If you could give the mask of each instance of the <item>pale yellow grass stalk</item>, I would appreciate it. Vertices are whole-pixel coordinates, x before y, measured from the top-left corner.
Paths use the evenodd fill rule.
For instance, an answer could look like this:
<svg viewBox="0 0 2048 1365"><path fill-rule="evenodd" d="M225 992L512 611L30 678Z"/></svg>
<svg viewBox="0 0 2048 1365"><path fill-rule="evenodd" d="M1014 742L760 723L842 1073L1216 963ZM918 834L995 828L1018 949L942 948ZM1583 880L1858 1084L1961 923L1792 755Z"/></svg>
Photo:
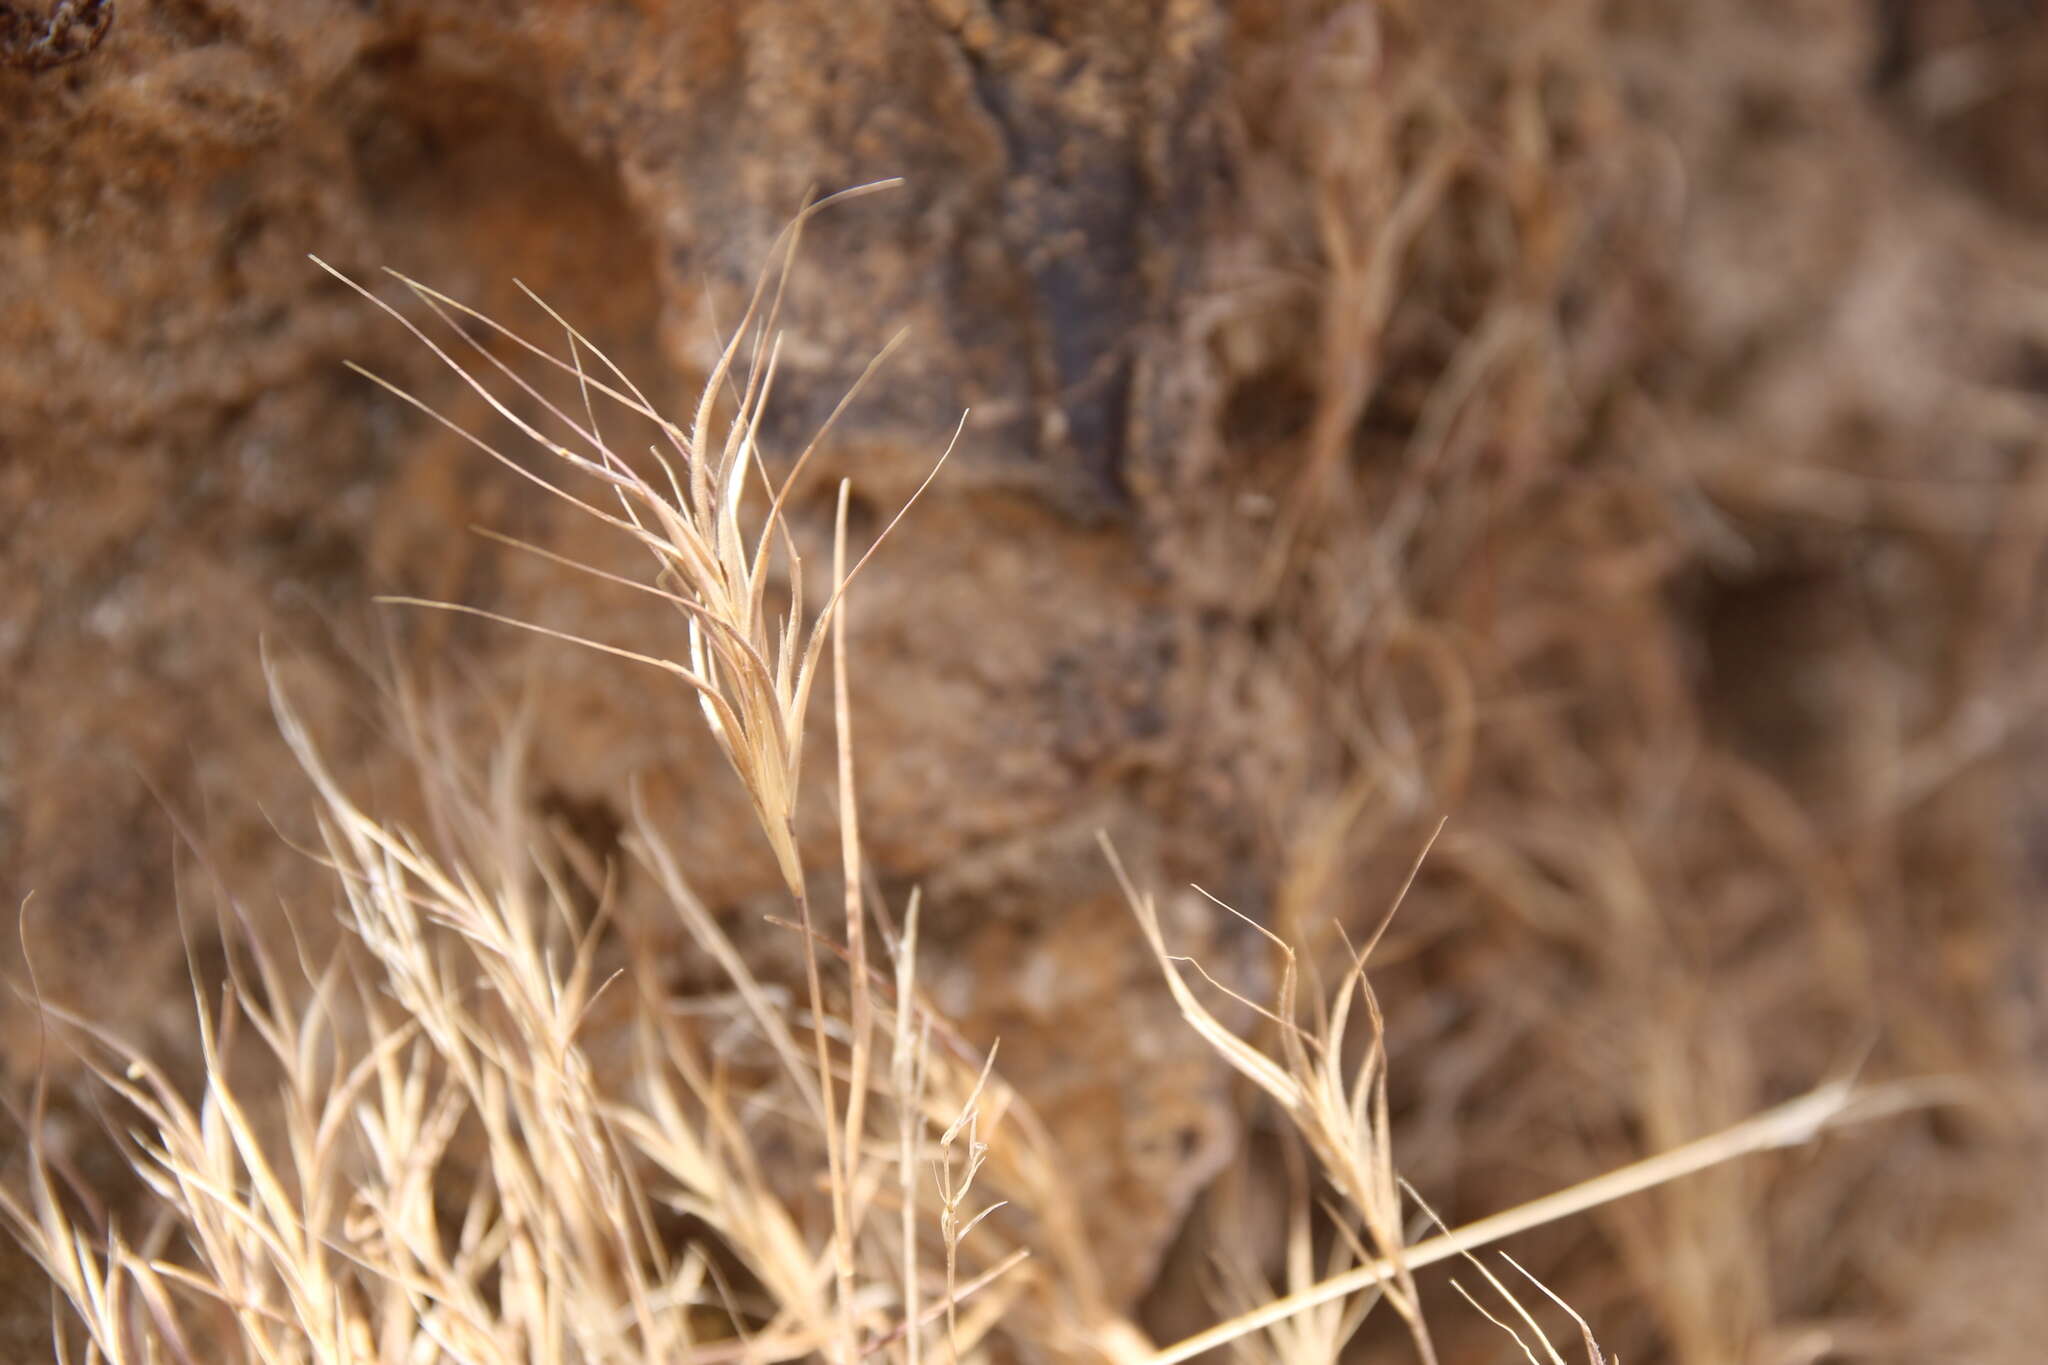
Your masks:
<svg viewBox="0 0 2048 1365"><path fill-rule="evenodd" d="M1383 1022L1365 974L1366 961L1391 918L1391 910L1372 939L1356 951L1329 1004L1316 1000L1310 1025L1298 1022L1296 953L1291 945L1218 901L1218 907L1251 925L1273 945L1282 966L1275 1004L1259 1005L1215 981L1199 964L1170 953L1153 899L1140 891L1105 838L1102 844L1184 1018L1226 1063L1265 1094L1289 1120L1371 1246L1357 1248L1357 1264L1304 1284L1305 1231L1296 1226L1289 1237L1290 1293L1251 1306L1215 1326L1146 1356L1147 1365L1172 1365L1261 1333L1269 1353L1286 1363L1326 1360L1382 1297L1404 1318L1421 1359L1436 1358L1414 1291L1413 1271L1474 1252L1519 1233L1756 1153L1808 1143L1832 1127L1874 1118L1938 1098L1933 1087L1913 1084L1859 1088L1847 1080L1832 1082L1737 1125L1514 1208L1410 1244L1406 1237L1407 1202L1426 1210L1395 1172L1389 1140ZM1279 1042L1272 1052L1243 1039L1201 1001L1180 971L1186 963L1212 987L1265 1022ZM1346 1031L1353 1008L1363 1008L1367 1024L1364 1056L1353 1065L1344 1061ZM1514 1296L1483 1265L1480 1270L1520 1318L1535 1326ZM1423 859L1419 857L1394 903L1404 898ZM1601 1359L1589 1328L1584 1337L1591 1360Z"/></svg>

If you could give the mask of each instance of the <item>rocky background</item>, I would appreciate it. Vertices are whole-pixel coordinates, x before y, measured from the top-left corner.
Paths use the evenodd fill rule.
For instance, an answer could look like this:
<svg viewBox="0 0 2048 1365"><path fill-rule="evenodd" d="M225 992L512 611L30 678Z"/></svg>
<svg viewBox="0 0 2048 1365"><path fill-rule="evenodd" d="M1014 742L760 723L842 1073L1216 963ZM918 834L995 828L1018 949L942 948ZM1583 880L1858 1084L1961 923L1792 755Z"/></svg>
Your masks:
<svg viewBox="0 0 2048 1365"><path fill-rule="evenodd" d="M856 479L855 533L879 531L969 416L953 461L870 569L852 619L864 828L886 891L924 888L936 988L1059 1134L1112 1285L1162 1338L1203 1324L1211 1228L1266 1246L1284 1186L1267 1121L1177 1020L1093 843L1100 827L1171 901L1191 882L1327 954L1377 921L1438 820L1449 819L1380 957L1403 1169L1456 1222L1718 1126L1836 1074L1951 1077L1967 1102L1897 1118L1527 1237L1514 1249L1627 1360L2034 1359L2048 1323L2042 1137L2044 538L2048 538L2048 12L2035 0L1457 0L917 0L640 3L18 0L0 11L0 895L21 913L7 974L164 1050L190 1046L190 968L216 976L230 914L330 935L299 777L274 734L258 642L365 804L408 802L390 679L413 678L482 756L520 703L532 716L531 802L599 859L614 853L636 789L672 833L704 895L743 927L775 903L776 874L687 698L631 666L474 620L372 604L391 592L464 602L655 652L678 641L661 607L469 533L478 523L599 564L636 568L599 529L343 366L354 360L478 431L492 415L405 332L306 258L373 285L389 266L552 341L521 280L680 412L806 196L892 176L905 182L818 216L796 260L769 451L787 462L892 335L909 332L821 450L795 520L822 546L839 476ZM1177 944L1251 990L1271 976L1261 941L1183 896ZM8 1358L38 1351L47 1293L11 1260L0 1274ZM0 1052L17 1093L51 1058L26 1003L7 1001ZM1428 1290L1449 1359L1503 1345L1438 1279ZM819 867L834 865L821 789Z"/></svg>

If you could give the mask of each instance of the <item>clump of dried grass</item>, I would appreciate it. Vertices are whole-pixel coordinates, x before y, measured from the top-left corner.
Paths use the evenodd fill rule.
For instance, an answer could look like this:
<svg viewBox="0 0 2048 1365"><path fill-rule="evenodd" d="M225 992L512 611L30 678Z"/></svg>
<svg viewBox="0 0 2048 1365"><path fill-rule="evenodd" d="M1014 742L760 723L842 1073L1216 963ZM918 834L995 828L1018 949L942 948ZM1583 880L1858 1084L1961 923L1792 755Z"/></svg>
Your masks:
<svg viewBox="0 0 2048 1365"><path fill-rule="evenodd" d="M968 1354L1021 1286L1022 1251L983 1226L983 1132L1001 1120L1010 1095L918 996L916 904L884 945L885 973L868 949L844 675L836 688L846 898L841 971L828 970L794 827L806 717L848 585L844 489L830 593L807 615L800 558L781 515L809 451L751 513L761 474L755 440L774 376L778 295L756 292L687 432L672 425L572 327L561 358L414 281L403 284L481 358L469 365L380 301L568 474L592 481L609 506L489 453L634 540L656 559L651 583L615 580L665 598L686 619L686 660L582 641L657 668L693 690L781 868L803 938L807 996L796 1004L754 974L644 818L635 849L700 950L724 972L731 995L680 1012L645 959L601 979L596 966L609 905L590 920L506 781L474 802L444 782L429 839L368 814L340 787L273 676L278 722L318 795L321 840L355 950L324 963L294 962L253 940L217 1010L200 1004L204 1092L192 1103L151 1060L74 1014L50 1010L138 1121L127 1151L156 1199L156 1223L141 1234L82 1226L41 1142L42 1094L28 1115L29 1186L0 1205L77 1313L90 1359L662 1361L923 1356L939 1323L952 1351ZM464 320L572 377L582 408L574 413L462 330ZM636 471L600 431L600 404L656 425L658 482ZM270 1124L230 1071L237 1037L257 1037L282 1086ZM824 1206L758 1155L768 1130L823 1173ZM493 375L541 407L552 430L530 422L479 375ZM713 440L717 404L752 346L735 411Z"/></svg>
<svg viewBox="0 0 2048 1365"><path fill-rule="evenodd" d="M1389 1143L1384 1026L1358 949L1333 992L1302 995L1292 946L1269 934L1285 966L1276 1000L1250 1006L1276 1041L1266 1050L1233 1033L1184 980L1149 899L1116 869L1185 1019L1289 1121L1335 1197L1340 1236L1317 1277L1305 1203L1291 1223L1284 1291L1239 1286L1256 1303L1213 1329L1161 1350L1101 1298L1052 1135L918 991L916 899L897 924L864 891L841 630L850 582L842 484L830 589L807 615L801 558L783 516L811 449L771 485L756 444L775 373L783 257L724 349L688 430L672 424L572 326L560 356L410 279L400 283L477 355L468 365L392 306L375 299L596 498L539 475L466 431L491 456L645 548L656 566L649 582L573 565L673 604L686 626L686 659L566 636L661 671L689 689L748 797L794 906L805 971L800 1000L757 976L642 811L632 849L731 992L681 1007L642 954L601 976L600 945L612 926L603 873L577 887L517 801L516 746L481 790L444 782L428 837L364 811L337 781L273 675L277 720L317 794L321 845L353 944L323 963L248 940L218 1005L198 1001L204 1088L192 1099L149 1057L73 1012L46 1011L130 1115L124 1151L155 1199L146 1228L96 1222L42 1141L43 1091L27 1114L28 1179L0 1208L70 1308L56 1329L60 1357L94 1360L701 1362L982 1356L1000 1331L1043 1353L1169 1364L1236 1341L1277 1362L1331 1361L1381 1300L1402 1318L1420 1358L1435 1359L1413 1272L1522 1229L1764 1147L1804 1141L1851 1110L1847 1087L1832 1087L1714 1138L1466 1228L1412 1242L1408 1227L1423 1209L1397 1176ZM829 930L816 912L795 826L807 714L832 648L843 915ZM599 407L655 426L652 478L605 439ZM578 407L558 403L477 337L478 329L573 381ZM240 1083L234 1057L250 1033L276 1078L274 1093ZM1504 1301L1540 1342L1533 1317L1481 1266ZM1354 1015L1366 1020L1363 1056L1349 1058L1346 1042Z"/></svg>

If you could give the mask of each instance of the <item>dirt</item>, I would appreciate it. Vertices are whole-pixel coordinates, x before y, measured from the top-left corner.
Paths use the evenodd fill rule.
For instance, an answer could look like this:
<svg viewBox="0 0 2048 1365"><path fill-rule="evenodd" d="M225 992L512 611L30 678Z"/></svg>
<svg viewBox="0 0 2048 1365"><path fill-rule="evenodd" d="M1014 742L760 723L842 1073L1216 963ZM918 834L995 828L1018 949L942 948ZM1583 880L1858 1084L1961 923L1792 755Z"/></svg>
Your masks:
<svg viewBox="0 0 2048 1365"><path fill-rule="evenodd" d="M841 474L857 481L856 531L879 530L969 417L949 467L874 563L851 618L864 831L885 888L925 894L938 993L1035 1101L1067 1149L1117 1301L1141 1304L1155 1330L1198 1323L1202 1221L1263 1180L1258 1119L1174 1012L1093 844L1102 827L1160 889L1196 883L1264 923L1324 946L1374 925L1439 819L1449 819L1381 957L1405 1169L1447 1217L1472 1217L1725 1122L1840 1071L1968 1077L1982 1102L1907 1117L1538 1237L1525 1257L1627 1359L2032 1358L2042 1305L1983 1286L2022 1273L2046 1223L2016 1199L2040 1155L2041 803L2036 770L2048 440L2048 13L2023 0L1515 6L1156 0L698 6L131 2L83 8L29 61L47 6L0 7L0 896L24 908L9 975L163 1050L190 1046L188 955L217 955L227 889L250 920L330 933L301 779L274 734L265 652L350 787L404 809L407 779L378 682L391 659L428 681L479 747L519 696L539 714L531 800L605 847L643 791L711 904L749 925L780 883L688 698L650 673L475 620L373 604L380 593L448 599L650 650L678 640L657 604L469 534L476 522L604 566L633 567L599 529L343 366L355 361L479 430L492 416L401 329L306 258L399 297L389 266L543 336L523 281L667 405L693 396L784 225L810 194L892 176L905 182L817 217L792 275L770 458L789 461L891 336L909 331L821 452L794 520L821 547ZM1252 982L1270 970L1249 931L1185 906L1182 947ZM45 1061L30 1008L8 1001L0 1053L17 1088ZM1446 1292L1448 1344L1491 1341ZM805 829L830 869L830 808L821 789Z"/></svg>

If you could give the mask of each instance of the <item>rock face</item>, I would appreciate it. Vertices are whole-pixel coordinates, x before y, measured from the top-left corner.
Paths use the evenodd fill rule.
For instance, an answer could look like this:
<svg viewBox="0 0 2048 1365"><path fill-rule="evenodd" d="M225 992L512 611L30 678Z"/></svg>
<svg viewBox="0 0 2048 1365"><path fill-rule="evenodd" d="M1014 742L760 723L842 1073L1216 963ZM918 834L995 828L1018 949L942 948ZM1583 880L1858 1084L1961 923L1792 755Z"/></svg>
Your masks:
<svg viewBox="0 0 2048 1365"><path fill-rule="evenodd" d="M2018 909L2039 883L2039 798L2025 773L2038 680L2045 328L2039 148L1993 111L2044 107L2039 6L1614 4L1330 5L1303 0L766 0L737 4L31 0L0 11L0 895L19 906L39 989L166 1047L188 1032L187 934L205 971L224 883L260 922L280 898L323 933L299 837L304 788L272 732L258 637L351 787L407 800L372 662L387 651L438 690L481 750L496 705L535 697L534 804L602 853L641 789L708 899L741 922L779 883L687 698L623 665L464 619L371 607L378 593L455 600L658 653L676 624L655 604L467 534L476 522L605 567L637 571L605 532L343 367L356 361L475 431L493 416L404 332L305 258L372 284L387 265L548 340L522 281L672 409L690 402L791 217L812 195L901 176L812 220L790 279L768 458L789 462L894 335L908 331L820 451L793 516L806 546L826 543L838 478L855 479L854 531L872 536L921 482L966 410L958 454L864 579L851 622L865 836L886 889L925 888L935 992L987 1039L1066 1145L1113 1299L1180 1323L1197 1276L1155 1273L1239 1149L1243 1103L1173 1011L1092 843L1103 827L1154 884L1197 882L1259 920L1328 947L1327 920L1369 932L1439 815L1453 817L1388 948L1398 1127L1421 1183L1466 1217L1587 1174L1585 1151L1674 1141L1804 1086L1877 1040L1879 1071L1986 1071L2023 1096L1993 1120L1911 1121L1832 1166L1668 1200L1539 1250L1587 1303L1630 1298L1602 1337L1625 1358L1757 1359L1859 1320L1934 1354L1998 1359L2039 1304L1966 1312L1975 1259L2020 1256L2028 1224L1985 1194L2036 1128L2039 932ZM1250 935L1190 910L1177 945L1254 984L1269 968ZM19 1085L40 1056L27 1009L9 998L0 1050ZM1908 1277L1875 1250L1912 1242L1936 1269ZM825 781L807 829L832 868ZM1862 1192L1879 1180L1925 1191L1879 1207Z"/></svg>

